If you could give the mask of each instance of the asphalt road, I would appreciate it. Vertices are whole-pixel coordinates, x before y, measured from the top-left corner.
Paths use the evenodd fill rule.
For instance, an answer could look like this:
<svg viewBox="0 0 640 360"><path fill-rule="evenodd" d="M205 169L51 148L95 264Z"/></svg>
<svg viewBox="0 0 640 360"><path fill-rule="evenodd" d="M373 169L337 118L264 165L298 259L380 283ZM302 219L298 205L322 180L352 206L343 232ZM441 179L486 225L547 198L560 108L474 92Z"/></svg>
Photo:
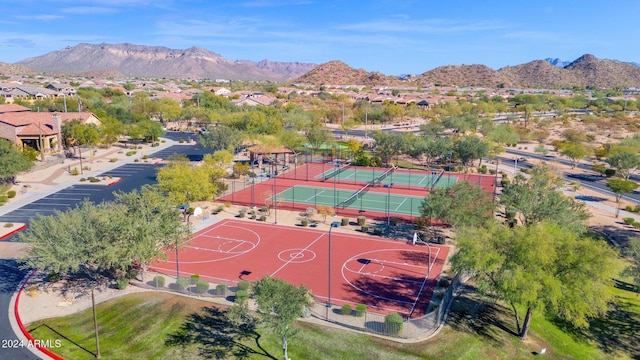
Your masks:
<svg viewBox="0 0 640 360"><path fill-rule="evenodd" d="M126 192L139 188L146 184L157 184L156 176L159 165L154 165L143 163L132 163L123 165L105 172L99 175L111 175L115 177L121 177L122 181L108 187L91 185L74 185L70 186L1 216L0 222L19 222L28 224L31 219L39 214L48 215L57 210L63 211L76 205L85 199L97 203L114 199L113 192L118 190ZM0 309L8 309L0 312L0 360L19 360L40 359L27 348L19 346L19 341L9 321L9 314L14 310L10 308L11 299L16 290L18 285L27 274L26 270L21 270L15 260L7 259L0 259ZM212 152L196 145L176 145L148 154L161 158L166 158L174 154L184 154L192 161L200 161L206 153ZM169 132L165 137L177 141L196 138L190 133ZM19 237L15 234L2 241L17 241Z"/></svg>
<svg viewBox="0 0 640 360"><path fill-rule="evenodd" d="M0 312L0 359L5 360L11 360L40 359L27 348L25 344L20 343L10 323L9 316L14 311L10 307L11 299L19 284L26 275L28 271L20 270L15 260L9 259L0 259L0 309L5 310Z"/></svg>

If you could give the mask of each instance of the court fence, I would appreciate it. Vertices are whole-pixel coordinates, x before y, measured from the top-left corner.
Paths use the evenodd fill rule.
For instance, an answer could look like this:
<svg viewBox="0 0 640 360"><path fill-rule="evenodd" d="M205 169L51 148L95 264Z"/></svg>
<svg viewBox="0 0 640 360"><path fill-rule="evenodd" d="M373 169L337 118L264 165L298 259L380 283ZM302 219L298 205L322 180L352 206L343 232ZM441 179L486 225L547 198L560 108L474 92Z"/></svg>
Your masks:
<svg viewBox="0 0 640 360"><path fill-rule="evenodd" d="M355 305L350 313L345 313L342 306L333 303L330 308L326 303L316 302L310 309L311 316L348 328L356 330L394 338L413 339L425 339L434 334L444 321L457 290L464 281L457 274L446 289L440 288L435 291L427 313L423 316L414 318L403 316L402 327L386 323L387 315L371 311L358 311Z"/></svg>
<svg viewBox="0 0 640 360"><path fill-rule="evenodd" d="M319 301L314 303L302 317L312 317L322 320L350 329L393 338L424 340L435 334L438 329L444 322L450 306L459 287L465 282L461 275L456 275L448 287L436 289L430 303L426 315L414 318L403 315L401 327L386 323L386 314L378 313L375 308L360 309L356 303L348 314L343 306L334 302L329 308L326 303ZM131 285L147 289L161 290L194 297L208 299L227 305L233 305L238 288L238 282L229 283L221 282L216 279L200 276L200 280L209 283L208 291L199 292L196 284L189 283L187 287L180 287L175 276L164 273L147 272L144 281L133 281ZM162 276L165 280L159 283L158 276ZM184 279L189 280L189 276Z"/></svg>

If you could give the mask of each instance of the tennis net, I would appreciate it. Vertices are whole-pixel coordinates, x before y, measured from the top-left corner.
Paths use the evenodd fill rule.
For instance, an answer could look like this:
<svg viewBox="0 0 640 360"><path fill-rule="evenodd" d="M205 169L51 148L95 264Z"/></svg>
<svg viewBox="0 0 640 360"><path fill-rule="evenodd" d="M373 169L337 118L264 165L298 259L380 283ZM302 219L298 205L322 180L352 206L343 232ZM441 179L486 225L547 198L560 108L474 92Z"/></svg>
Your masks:
<svg viewBox="0 0 640 360"><path fill-rule="evenodd" d="M372 181L374 185L376 184L380 185L385 178L395 170L395 167L391 167L382 174L376 178Z"/></svg>
<svg viewBox="0 0 640 360"><path fill-rule="evenodd" d="M434 189L438 182L442 177L444 173L444 170L441 170L434 178L433 182L431 184L431 189Z"/></svg>
<svg viewBox="0 0 640 360"><path fill-rule="evenodd" d="M333 177L335 177L339 174L345 171L352 166L351 165L350 163L345 163L344 165L338 168L337 168L329 174L324 176L324 180L327 180Z"/></svg>
<svg viewBox="0 0 640 360"><path fill-rule="evenodd" d="M345 208L349 206L354 203L357 199L362 197L363 194L367 191L371 184L367 183L364 187L360 189L341 202L338 206Z"/></svg>

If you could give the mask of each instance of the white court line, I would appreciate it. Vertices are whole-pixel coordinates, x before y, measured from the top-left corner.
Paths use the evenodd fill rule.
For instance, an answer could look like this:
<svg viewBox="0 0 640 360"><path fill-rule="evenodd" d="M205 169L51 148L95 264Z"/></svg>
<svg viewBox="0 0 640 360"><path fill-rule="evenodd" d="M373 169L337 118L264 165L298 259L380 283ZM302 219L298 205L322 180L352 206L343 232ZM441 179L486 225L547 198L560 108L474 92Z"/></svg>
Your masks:
<svg viewBox="0 0 640 360"><path fill-rule="evenodd" d="M315 198L313 197L320 197L318 196L327 190L325 190L324 189L319 192L314 193L314 195L310 197L303 201L304 202L309 202L313 199Z"/></svg>
<svg viewBox="0 0 640 360"><path fill-rule="evenodd" d="M429 274L427 272L417 295L416 296L415 301L414 301L410 311L410 314L412 314L415 309L420 298L421 294L425 287L428 280Z"/></svg>
<svg viewBox="0 0 640 360"><path fill-rule="evenodd" d="M322 233L314 240L299 252L302 252L309 249L310 247L322 238L322 237L326 234ZM294 259L292 258L271 274L272 277L277 273L283 269L285 267L291 263Z"/></svg>
<svg viewBox="0 0 640 360"><path fill-rule="evenodd" d="M244 244L244 242L240 242L238 241L236 246L232 247L232 248L227 250L227 251L225 252L230 253L235 249L239 247Z"/></svg>
<svg viewBox="0 0 640 360"><path fill-rule="evenodd" d="M426 179L431 178L428 176L423 176L421 180L419 181L417 185L420 185L421 186Z"/></svg>
<svg viewBox="0 0 640 360"><path fill-rule="evenodd" d="M406 202L408 198L406 197L404 197L402 201L395 209L396 212L398 212L398 211L402 205Z"/></svg>

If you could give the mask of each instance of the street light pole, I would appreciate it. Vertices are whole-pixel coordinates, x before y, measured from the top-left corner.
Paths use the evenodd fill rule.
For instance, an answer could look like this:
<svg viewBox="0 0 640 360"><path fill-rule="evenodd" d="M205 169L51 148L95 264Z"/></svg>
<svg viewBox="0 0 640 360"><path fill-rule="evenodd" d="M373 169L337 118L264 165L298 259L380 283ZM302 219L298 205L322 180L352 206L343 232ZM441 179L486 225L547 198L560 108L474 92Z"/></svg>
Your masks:
<svg viewBox="0 0 640 360"><path fill-rule="evenodd" d="M328 237L328 292L326 312L326 321L328 321L329 313L331 306L331 235L332 229L340 226L342 224L339 222L331 222Z"/></svg>

